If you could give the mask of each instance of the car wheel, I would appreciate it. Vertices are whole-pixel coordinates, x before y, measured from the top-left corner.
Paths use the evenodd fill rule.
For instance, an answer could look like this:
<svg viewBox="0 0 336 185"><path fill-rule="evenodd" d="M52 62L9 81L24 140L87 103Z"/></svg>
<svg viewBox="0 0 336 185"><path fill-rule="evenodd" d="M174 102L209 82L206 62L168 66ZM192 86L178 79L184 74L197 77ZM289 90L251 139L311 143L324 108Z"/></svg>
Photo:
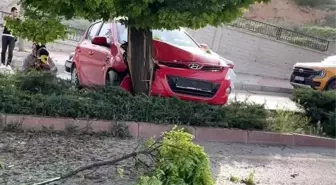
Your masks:
<svg viewBox="0 0 336 185"><path fill-rule="evenodd" d="M336 90L336 80L332 80L328 85L326 89L327 90Z"/></svg>
<svg viewBox="0 0 336 185"><path fill-rule="evenodd" d="M107 74L106 78L106 82L105 85L108 86L115 86L120 85L119 80L119 78L117 72L116 72L112 70L110 70Z"/></svg>
<svg viewBox="0 0 336 185"><path fill-rule="evenodd" d="M71 81L72 87L77 88L81 87L80 86L80 84L78 76L76 67L74 66L71 72Z"/></svg>

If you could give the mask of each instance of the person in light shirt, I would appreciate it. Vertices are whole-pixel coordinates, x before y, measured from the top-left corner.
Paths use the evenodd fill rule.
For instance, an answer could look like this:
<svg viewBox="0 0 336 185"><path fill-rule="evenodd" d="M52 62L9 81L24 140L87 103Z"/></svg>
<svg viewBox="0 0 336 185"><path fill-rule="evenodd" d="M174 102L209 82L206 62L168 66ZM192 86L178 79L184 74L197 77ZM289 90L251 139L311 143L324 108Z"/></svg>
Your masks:
<svg viewBox="0 0 336 185"><path fill-rule="evenodd" d="M4 28L2 36L2 42L1 61L0 68L6 68L9 70L11 70L10 64L11 64L13 56L13 52L15 45L16 40L17 40L12 34L10 29L6 27L6 22L4 22ZM12 7L11 9L11 13L9 16L9 18L14 19L18 19L19 21L18 15L18 11L16 7ZM7 63L6 60L6 54L8 50Z"/></svg>

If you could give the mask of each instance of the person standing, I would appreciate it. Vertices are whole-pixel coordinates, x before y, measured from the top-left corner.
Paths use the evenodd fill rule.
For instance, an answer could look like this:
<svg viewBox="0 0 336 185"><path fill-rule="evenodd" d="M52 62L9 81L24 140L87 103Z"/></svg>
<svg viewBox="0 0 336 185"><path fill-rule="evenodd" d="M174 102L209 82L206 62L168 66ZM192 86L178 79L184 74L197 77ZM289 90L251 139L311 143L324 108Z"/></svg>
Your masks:
<svg viewBox="0 0 336 185"><path fill-rule="evenodd" d="M10 65L12 61L13 55L13 51L15 46L16 38L12 35L10 30L7 28L5 24L4 25L4 30L2 36L2 47L1 58L1 62L0 67L5 67L10 70L11 70L11 66ZM11 13L9 17L13 19L18 19L18 11L16 7L12 7L11 9ZM6 61L6 55L8 49L7 64Z"/></svg>

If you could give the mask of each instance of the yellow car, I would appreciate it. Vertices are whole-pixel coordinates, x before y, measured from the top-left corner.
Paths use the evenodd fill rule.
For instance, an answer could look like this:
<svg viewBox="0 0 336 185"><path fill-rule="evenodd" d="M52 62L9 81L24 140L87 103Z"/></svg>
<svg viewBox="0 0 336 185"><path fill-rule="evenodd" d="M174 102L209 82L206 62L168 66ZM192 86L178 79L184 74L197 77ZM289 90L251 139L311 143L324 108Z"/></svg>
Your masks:
<svg viewBox="0 0 336 185"><path fill-rule="evenodd" d="M332 56L330 56L325 59L321 62L313 63L298 63L294 65L293 71L290 78L290 83L295 87L311 88L323 91L324 90L335 90L336 88L336 55Z"/></svg>

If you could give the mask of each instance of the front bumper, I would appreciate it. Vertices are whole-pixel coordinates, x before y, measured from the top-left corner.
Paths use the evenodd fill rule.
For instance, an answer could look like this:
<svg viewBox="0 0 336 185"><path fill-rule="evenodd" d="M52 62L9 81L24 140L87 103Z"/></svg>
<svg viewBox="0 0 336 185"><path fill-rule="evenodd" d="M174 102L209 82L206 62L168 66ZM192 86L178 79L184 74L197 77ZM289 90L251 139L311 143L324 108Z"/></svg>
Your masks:
<svg viewBox="0 0 336 185"><path fill-rule="evenodd" d="M69 60L66 60L65 63L65 71L71 73L71 69L72 67L73 61Z"/></svg>
<svg viewBox="0 0 336 185"><path fill-rule="evenodd" d="M292 73L290 77L290 83L295 87L307 88L320 89L321 87L321 82L317 80L317 74L315 71L308 69L301 70L301 72L299 72L299 70L295 68Z"/></svg>
<svg viewBox="0 0 336 185"><path fill-rule="evenodd" d="M183 100L198 102L202 102L214 105L223 105L227 103L229 94L231 93L231 84L230 80L224 79L229 69L225 69L220 72L206 72L195 70L185 69L181 69L166 67L163 66L156 70L150 94L153 96L170 97L177 97Z"/></svg>

